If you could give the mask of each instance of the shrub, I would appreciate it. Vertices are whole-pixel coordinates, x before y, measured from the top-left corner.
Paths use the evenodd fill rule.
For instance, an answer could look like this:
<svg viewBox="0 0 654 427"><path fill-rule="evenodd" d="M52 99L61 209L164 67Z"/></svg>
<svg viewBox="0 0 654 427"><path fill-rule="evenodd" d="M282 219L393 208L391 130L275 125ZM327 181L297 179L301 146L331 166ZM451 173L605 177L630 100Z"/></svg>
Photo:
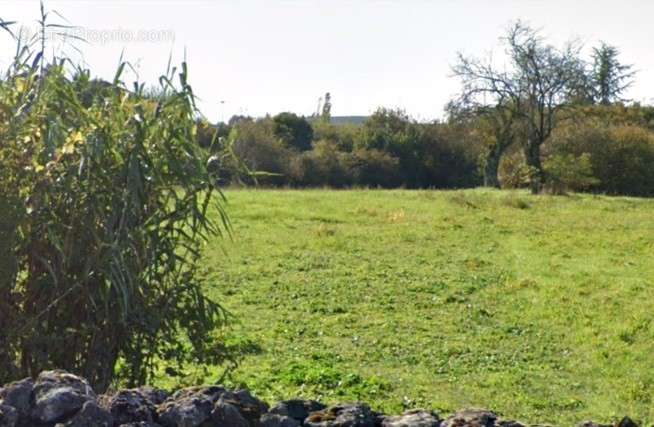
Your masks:
<svg viewBox="0 0 654 427"><path fill-rule="evenodd" d="M295 162L300 164L300 170L296 174L296 183L307 186L328 186L340 188L352 185L351 167L350 163L351 155L348 153L339 152L334 144L328 141L319 141L314 144L314 149L306 152L296 158Z"/></svg>
<svg viewBox="0 0 654 427"><path fill-rule="evenodd" d="M187 81L187 64L160 79L163 96L157 102L144 94L142 85L135 84L131 91L121 82L122 63L114 80L95 91L87 71L66 72L63 60L45 64L43 55L32 58L27 50L17 49L27 55L18 58L0 84L0 213L0 381L16 379L55 367L82 374L102 391L117 377L132 385L145 382L159 368L181 375L186 362L219 363L229 356L216 340L217 329L226 319L219 305L205 296L196 271L201 240L223 231L228 224L220 204L215 205L224 219L222 224L214 224L206 216L213 192L205 165L207 155L195 144L196 112L193 93Z"/></svg>
<svg viewBox="0 0 654 427"><path fill-rule="evenodd" d="M374 149L358 149L354 151L352 161L352 168L353 180L357 185L369 187L377 187L392 188L402 185L402 179L399 166L399 160L386 152Z"/></svg>
<svg viewBox="0 0 654 427"><path fill-rule="evenodd" d="M502 158L498 172L501 185L501 187L507 189L526 188L529 184L529 169L526 164L522 152L518 150L513 150L512 152L508 153Z"/></svg>
<svg viewBox="0 0 654 427"><path fill-rule="evenodd" d="M249 170L254 175L239 173L235 164L232 168L234 175L249 184L255 183L253 177L256 177L256 183L263 185L280 185L287 184L290 180L289 175L291 160L295 156L295 152L287 148L281 140L275 136L273 129L273 123L270 118L258 120L243 120L238 122L233 126L228 139L234 154Z"/></svg>
<svg viewBox="0 0 654 427"><path fill-rule="evenodd" d="M649 196L654 195L654 133L643 127L631 125L621 125L609 126L589 120L583 123L563 129L555 135L547 151L551 155L560 154L568 154L578 157L585 153L589 154L592 174L598 180L590 189L607 193L640 196Z"/></svg>
<svg viewBox="0 0 654 427"><path fill-rule="evenodd" d="M600 181L593 176L590 156L587 152L577 156L570 154L558 154L551 156L545 160L543 166L546 178L546 190L554 194L564 194L570 191L580 191L588 189Z"/></svg>

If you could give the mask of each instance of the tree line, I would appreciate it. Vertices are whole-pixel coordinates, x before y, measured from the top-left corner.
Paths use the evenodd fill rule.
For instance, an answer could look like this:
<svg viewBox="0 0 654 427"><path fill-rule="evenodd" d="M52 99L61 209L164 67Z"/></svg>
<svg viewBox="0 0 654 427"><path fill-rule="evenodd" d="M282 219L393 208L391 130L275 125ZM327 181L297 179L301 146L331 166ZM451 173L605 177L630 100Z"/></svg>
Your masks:
<svg viewBox="0 0 654 427"><path fill-rule="evenodd" d="M445 119L425 123L413 119L400 109L380 108L361 125L335 125L330 122L331 98L327 95L326 107L309 118L288 112L256 119L238 116L216 126L199 122L198 140L200 144L216 152L229 148L237 160L224 156L217 160L221 184L234 184L304 187L327 186L340 188L354 186L393 188L458 188L480 186L530 188L533 193L583 191L646 196L654 194L654 108L630 102L622 96L635 80L633 66L621 63L618 48L604 43L593 49L589 59L583 59L581 45L573 41L559 48L552 45L537 31L518 21L501 38L505 61L501 64L491 58L459 56L451 71L461 84L460 93L447 104Z"/></svg>

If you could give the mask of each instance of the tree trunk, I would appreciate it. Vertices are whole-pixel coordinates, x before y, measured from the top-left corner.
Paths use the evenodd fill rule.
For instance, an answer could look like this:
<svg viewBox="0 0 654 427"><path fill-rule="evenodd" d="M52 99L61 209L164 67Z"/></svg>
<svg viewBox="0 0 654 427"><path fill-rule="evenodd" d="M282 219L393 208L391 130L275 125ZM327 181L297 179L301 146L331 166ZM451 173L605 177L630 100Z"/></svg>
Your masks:
<svg viewBox="0 0 654 427"><path fill-rule="evenodd" d="M541 161L540 150L541 142L536 138L530 138L527 142L524 150L526 163L529 168L530 189L532 194L538 194L541 192L543 184L543 171Z"/></svg>
<svg viewBox="0 0 654 427"><path fill-rule="evenodd" d="M484 165L484 186L489 187L500 188L500 184L498 176L498 171L501 158L504 150L502 149L500 144L495 144L489 151L486 157Z"/></svg>

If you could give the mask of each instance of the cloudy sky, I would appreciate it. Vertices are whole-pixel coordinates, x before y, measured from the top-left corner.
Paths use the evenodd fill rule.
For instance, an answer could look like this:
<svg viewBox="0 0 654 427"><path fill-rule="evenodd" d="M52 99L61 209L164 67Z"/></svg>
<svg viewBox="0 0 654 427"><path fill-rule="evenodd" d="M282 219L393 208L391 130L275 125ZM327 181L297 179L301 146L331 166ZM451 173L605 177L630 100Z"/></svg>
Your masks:
<svg viewBox="0 0 654 427"><path fill-rule="evenodd" d="M201 110L212 122L238 114L261 115L288 110L307 115L316 110L319 96L331 91L334 115L366 115L381 105L403 108L414 117L425 120L441 117L444 103L457 91L457 82L449 76L458 51L480 56L497 47L499 38L511 21L521 19L538 28L556 45L574 37L582 40L588 49L602 40L620 47L624 62L633 63L640 73L629 97L650 103L654 97L654 27L650 24L654 11L653 0L444 0L216 0L64 1L46 0L46 8L57 11L73 24L84 27L77 32L88 42L75 44L84 54L84 60L94 73L105 78L112 77L121 53L134 64L141 80L152 82L165 70L169 55L178 62L186 55L189 64L192 84L201 101ZM0 0L0 18L22 22L28 30L34 30L39 8L38 2ZM12 52L10 38L3 36L0 40L0 65L6 66ZM62 20L53 14L53 22Z"/></svg>

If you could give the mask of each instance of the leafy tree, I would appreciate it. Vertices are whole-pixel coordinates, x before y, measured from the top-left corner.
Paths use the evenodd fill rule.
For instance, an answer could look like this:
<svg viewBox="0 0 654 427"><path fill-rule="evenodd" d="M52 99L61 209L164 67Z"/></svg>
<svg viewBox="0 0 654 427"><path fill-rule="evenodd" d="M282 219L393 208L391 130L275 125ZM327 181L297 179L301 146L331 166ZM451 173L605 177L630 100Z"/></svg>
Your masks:
<svg viewBox="0 0 654 427"><path fill-rule="evenodd" d="M618 58L620 51L615 47L602 42L600 46L593 49L592 88L595 102L605 105L626 100L622 98L622 94L634 83L634 77L636 72L632 70L633 66L620 63Z"/></svg>
<svg viewBox="0 0 654 427"><path fill-rule="evenodd" d="M468 104L465 102L459 103L455 101L448 104L447 108L451 122L462 123L474 130L484 135L485 149L482 156L483 186L499 188L500 184L498 173L500 162L504 154L517 138L518 121L513 110L501 102L497 105L491 107L483 105Z"/></svg>
<svg viewBox="0 0 654 427"><path fill-rule="evenodd" d="M494 106L503 105L522 121L526 131L526 137L523 142L524 156L531 173L530 186L532 193L540 192L543 182L543 170L541 160L541 147L550 136L557 125L561 110L567 106L570 85L578 80L578 75L581 69L579 59L579 47L572 42L560 50L550 45L546 44L538 32L519 22L510 28L504 41L510 66L506 70L498 67L490 60L484 61L459 55L459 62L452 70L463 82L462 101L466 103Z"/></svg>
<svg viewBox="0 0 654 427"><path fill-rule="evenodd" d="M296 149L300 151L305 151L311 149L313 136L313 129L308 121L304 117L300 117L293 113L287 112L283 112L273 117L273 131L276 137L283 141L288 147Z"/></svg>

